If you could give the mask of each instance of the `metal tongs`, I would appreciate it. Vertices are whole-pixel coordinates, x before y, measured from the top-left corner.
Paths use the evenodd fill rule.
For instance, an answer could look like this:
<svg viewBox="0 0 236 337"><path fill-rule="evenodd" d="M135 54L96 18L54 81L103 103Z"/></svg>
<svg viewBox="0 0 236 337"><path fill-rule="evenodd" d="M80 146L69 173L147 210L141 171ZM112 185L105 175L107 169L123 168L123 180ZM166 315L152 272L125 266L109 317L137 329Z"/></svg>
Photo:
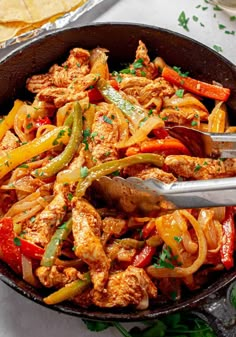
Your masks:
<svg viewBox="0 0 236 337"><path fill-rule="evenodd" d="M173 210L171 209L212 207L232 205L236 205L236 177L230 178L190 181L182 181L166 184L156 179L141 180L140 178L132 177L125 179L120 177L116 177L112 179L108 177L102 177L98 184L99 188L106 200L114 202L127 211L141 210L147 212L158 209ZM182 126L175 126L168 129L170 135L181 140L190 150L193 156L203 157L224 158L236 158L236 133L230 133L222 134L202 132Z"/></svg>

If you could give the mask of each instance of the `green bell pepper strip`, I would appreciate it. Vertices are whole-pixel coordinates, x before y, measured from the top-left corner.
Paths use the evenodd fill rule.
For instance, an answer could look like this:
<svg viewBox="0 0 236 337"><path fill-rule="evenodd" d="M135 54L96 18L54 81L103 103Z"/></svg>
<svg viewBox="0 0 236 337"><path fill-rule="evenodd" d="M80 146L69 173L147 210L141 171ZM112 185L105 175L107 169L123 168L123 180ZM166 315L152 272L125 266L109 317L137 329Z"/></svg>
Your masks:
<svg viewBox="0 0 236 337"><path fill-rule="evenodd" d="M72 229L72 219L70 218L69 220L57 228L46 248L44 253L40 262L41 266L50 267L53 265L57 257L59 251L64 240L66 240Z"/></svg>
<svg viewBox="0 0 236 337"><path fill-rule="evenodd" d="M155 154L138 154L132 156L104 163L93 167L88 170L88 174L84 179L78 177L78 182L76 190L76 197L82 197L85 193L87 188L91 185L93 181L99 179L104 176L111 174L116 171L132 165L143 163L150 163L160 167L163 165L164 159L162 156Z"/></svg>
<svg viewBox="0 0 236 337"><path fill-rule="evenodd" d="M73 123L72 130L69 142L65 148L64 151L54 158L47 164L43 167L32 172L33 176L41 177L42 179L52 177L66 166L72 159L78 148L78 147L82 140L82 116L81 107L77 101L74 105L73 118ZM70 116L67 118L71 118Z"/></svg>
<svg viewBox="0 0 236 337"><path fill-rule="evenodd" d="M120 246L125 248L128 249L132 248L139 249L143 247L145 243L145 241L140 241L135 239L129 238L125 238L121 239L118 239L114 241L120 245Z"/></svg>
<svg viewBox="0 0 236 337"><path fill-rule="evenodd" d="M46 297L42 300L47 304L50 305L54 305L58 303L62 302L66 300L69 300L82 293L91 284L90 275L88 271L87 273L83 274L84 279L79 279L74 281Z"/></svg>
<svg viewBox="0 0 236 337"><path fill-rule="evenodd" d="M122 94L111 86L107 81L103 79L99 79L97 83L97 87L104 98L107 102L112 103L120 109L125 116L129 121L130 122L129 124L130 130L132 134L140 127L140 122L148 117L148 114L146 110L142 107L136 104L131 103L128 99L125 98L124 94Z"/></svg>

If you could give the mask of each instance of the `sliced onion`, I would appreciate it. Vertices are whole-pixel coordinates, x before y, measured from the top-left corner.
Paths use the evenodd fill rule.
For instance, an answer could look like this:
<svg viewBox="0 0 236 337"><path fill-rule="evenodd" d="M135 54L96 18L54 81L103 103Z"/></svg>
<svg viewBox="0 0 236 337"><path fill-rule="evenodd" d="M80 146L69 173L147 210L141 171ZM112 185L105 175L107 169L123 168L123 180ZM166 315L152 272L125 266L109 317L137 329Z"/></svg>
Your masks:
<svg viewBox="0 0 236 337"><path fill-rule="evenodd" d="M147 138L147 136L153 129L160 128L164 127L164 123L163 121L160 117L156 116L151 116L153 117L148 118L139 129L137 129L135 133L126 141L122 141L117 143L116 146L118 148L126 148L143 141Z"/></svg>
<svg viewBox="0 0 236 337"><path fill-rule="evenodd" d="M207 252L207 242L200 224L199 223L189 212L185 210L181 210L180 213L185 217L186 217L191 224L195 231L196 235L198 239L198 246L199 246L197 259L188 267L175 267L174 269L162 268L156 268L156 267L152 265L147 268L147 270L148 274L155 278L159 278L172 277L181 278L186 277L193 274L194 273L202 266L206 258Z"/></svg>
<svg viewBox="0 0 236 337"><path fill-rule="evenodd" d="M38 282L36 278L33 273L32 263L31 259L27 258L26 256L22 254L21 257L22 270L23 278L26 282L35 287L39 286L38 285Z"/></svg>

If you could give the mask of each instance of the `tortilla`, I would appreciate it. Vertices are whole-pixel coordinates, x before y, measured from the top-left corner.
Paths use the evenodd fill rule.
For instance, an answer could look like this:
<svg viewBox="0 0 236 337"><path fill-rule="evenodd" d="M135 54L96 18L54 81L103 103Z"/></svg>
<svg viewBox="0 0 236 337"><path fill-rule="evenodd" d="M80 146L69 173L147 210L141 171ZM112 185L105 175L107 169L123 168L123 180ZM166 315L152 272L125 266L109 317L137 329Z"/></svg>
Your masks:
<svg viewBox="0 0 236 337"><path fill-rule="evenodd" d="M1 24L0 22L0 42L3 42L11 38L12 38L18 34L22 29L22 28L27 29L28 25L27 25L24 23L13 23Z"/></svg>
<svg viewBox="0 0 236 337"><path fill-rule="evenodd" d="M88 0L19 0L0 0L0 42L4 41L22 33L32 30L39 27L48 22L53 22L59 17L83 5Z"/></svg>
<svg viewBox="0 0 236 337"><path fill-rule="evenodd" d="M78 7L82 5L87 1L83 0L39 0L0 0L0 6L1 10L0 15L0 22L2 23L17 22L22 21L20 22L32 23L39 22L52 17L59 14L63 14L69 12L74 8Z"/></svg>

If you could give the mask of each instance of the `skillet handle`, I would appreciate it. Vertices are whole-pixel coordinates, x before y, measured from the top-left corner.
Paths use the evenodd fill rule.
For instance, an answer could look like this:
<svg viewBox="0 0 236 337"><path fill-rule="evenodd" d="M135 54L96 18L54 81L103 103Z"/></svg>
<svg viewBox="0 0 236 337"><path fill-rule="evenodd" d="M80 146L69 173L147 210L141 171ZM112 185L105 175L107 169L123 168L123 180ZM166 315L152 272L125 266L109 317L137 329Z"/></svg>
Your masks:
<svg viewBox="0 0 236 337"><path fill-rule="evenodd" d="M224 288L215 293L210 295L203 303L199 304L195 314L203 318L206 317L209 323L212 327L219 337L236 337L236 310L230 301L232 289L236 287L236 281L234 281L228 288Z"/></svg>

